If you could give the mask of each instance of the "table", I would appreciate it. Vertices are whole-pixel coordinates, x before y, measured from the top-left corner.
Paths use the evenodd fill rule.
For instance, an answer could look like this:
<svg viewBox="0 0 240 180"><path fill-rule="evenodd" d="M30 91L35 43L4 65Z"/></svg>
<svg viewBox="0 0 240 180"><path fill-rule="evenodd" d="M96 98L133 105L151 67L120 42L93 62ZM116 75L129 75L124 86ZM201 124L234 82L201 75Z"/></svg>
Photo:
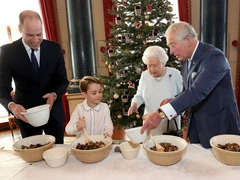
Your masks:
<svg viewBox="0 0 240 180"><path fill-rule="evenodd" d="M181 161L171 166L161 166L154 164L148 160L143 148L141 147L139 154L135 160L127 160L122 157L121 153L117 152L114 152L115 147L119 145L114 144L111 153L103 161L92 164L86 164L79 161L72 155L69 156L68 160L64 166L57 168L52 168L47 165L44 160L38 162L30 163L23 161L10 150L10 151L6 149L0 150L0 179L5 180L9 179L13 180L30 179L39 180L37 179L46 180L52 179L65 180L73 180L77 179L86 180L129 180L142 180L140 179L149 180L147 179L156 180L162 179L169 180L187 180L191 179L198 180L214 179L212 180L231 179L238 179L240 172L240 166L230 166L223 164L216 160L211 149L204 149L200 144L188 144L187 152ZM65 146L70 148L70 144L66 144L62 145L55 145L58 146Z"/></svg>

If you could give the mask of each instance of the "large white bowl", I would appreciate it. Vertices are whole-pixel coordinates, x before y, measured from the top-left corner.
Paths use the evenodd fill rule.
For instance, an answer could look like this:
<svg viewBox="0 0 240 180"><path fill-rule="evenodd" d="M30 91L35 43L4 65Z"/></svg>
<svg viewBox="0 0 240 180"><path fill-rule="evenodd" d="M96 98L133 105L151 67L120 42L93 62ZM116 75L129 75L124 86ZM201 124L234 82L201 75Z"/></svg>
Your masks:
<svg viewBox="0 0 240 180"><path fill-rule="evenodd" d="M50 105L48 104L44 104L46 105L42 105L31 108L26 110L26 112L23 112L20 114L24 115L24 116L29 122L32 126L36 127L44 125L48 122L50 113L50 108L49 110Z"/></svg>
<svg viewBox="0 0 240 180"><path fill-rule="evenodd" d="M47 165L51 167L58 167L62 166L66 163L69 156L69 152L67 148L65 147L57 147L50 149L46 151L43 153L43 157Z"/></svg>
<svg viewBox="0 0 240 180"><path fill-rule="evenodd" d="M240 145L240 136L238 135L222 134L224 135L219 135L215 136L210 139L210 144L212 148L213 152L214 155L216 159L222 163L229 165L235 166L239 166L240 164L240 152L235 152L222 149L218 147L218 144L224 145L228 143L238 143L236 144Z"/></svg>
<svg viewBox="0 0 240 180"><path fill-rule="evenodd" d="M156 164L166 166L175 164L181 160L186 153L187 149L187 142L182 138L174 136L168 135L155 135L157 136L153 136L156 142L159 143L163 142L170 143L178 147L178 150L170 152L162 152L154 151L150 149L152 147L156 145L154 143L151 138L143 143L143 148L146 152L148 159L152 162Z"/></svg>
<svg viewBox="0 0 240 180"><path fill-rule="evenodd" d="M147 133L147 131L146 129L142 135L140 132L140 131L142 127L134 127L136 128L125 129L125 133L130 140L134 143L140 143L145 141L145 139L146 141L148 137Z"/></svg>
<svg viewBox="0 0 240 180"><path fill-rule="evenodd" d="M126 159L131 160L135 159L138 155L139 154L140 144L133 143L130 141L125 141L127 142L122 142L119 146L119 147L121 151L122 156Z"/></svg>
<svg viewBox="0 0 240 180"><path fill-rule="evenodd" d="M85 144L85 140L84 137L81 136L81 137L73 141L71 145L71 152L75 157L77 159L82 162L87 163L95 163L101 161L107 157L112 148L112 139L108 137L106 138L105 139L104 135L89 135L90 140L93 142L100 141L104 142L106 146L101 148L90 150L84 150L76 149L78 143L83 144Z"/></svg>
<svg viewBox="0 0 240 180"><path fill-rule="evenodd" d="M43 159L43 153L47 150L53 147L53 146L55 142L55 137L50 135L34 135L36 136L32 136L25 138L24 138L14 143L12 147L13 149L19 157L28 162L32 162L39 161ZM45 146L37 147L39 148L27 149L22 149L22 145L30 147L28 146L33 145L37 145L35 144L40 144ZM43 144L47 144L48 145L45 145ZM50 143L48 144L46 143Z"/></svg>

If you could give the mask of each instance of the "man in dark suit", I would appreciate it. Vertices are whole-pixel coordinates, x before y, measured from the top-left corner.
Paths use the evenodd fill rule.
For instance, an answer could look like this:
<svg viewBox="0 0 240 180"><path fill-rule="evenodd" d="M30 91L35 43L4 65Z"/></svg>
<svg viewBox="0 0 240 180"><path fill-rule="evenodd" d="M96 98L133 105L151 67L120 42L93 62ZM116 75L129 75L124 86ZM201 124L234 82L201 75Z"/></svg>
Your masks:
<svg viewBox="0 0 240 180"><path fill-rule="evenodd" d="M63 144L64 130L64 122L65 116L61 97L66 91L68 84L64 59L62 51L59 44L47 40L43 40L43 34L42 21L38 13L28 10L20 13L19 18L19 30L22 34L22 38L10 44L3 45L0 50L0 102L8 111L14 115L16 124L20 127L22 138L43 133L53 135L56 139L56 143ZM34 127L29 124L28 121L21 113L27 109L43 104L50 104L50 117L47 124L39 127ZM37 66L37 74L32 65L33 58L30 53L34 53ZM12 78L15 83L15 90L14 99L12 99L11 93L13 89L12 86Z"/></svg>
<svg viewBox="0 0 240 180"><path fill-rule="evenodd" d="M165 34L168 46L170 47L170 53L175 55L178 59L178 60L183 62L182 67L182 73L184 84L184 90L177 97L170 99L166 99L160 103L160 107L157 111L152 113L145 122L141 130L142 133L147 129L148 133L160 123L162 119L166 117L170 120L180 114L189 109L189 119L188 135L191 143L199 143L206 148L211 148L209 141L213 136L221 134L240 134L240 125L239 114L233 87L232 83L231 70L228 61L222 52L214 46L198 41L197 34L192 26L184 22L179 22L170 25Z"/></svg>

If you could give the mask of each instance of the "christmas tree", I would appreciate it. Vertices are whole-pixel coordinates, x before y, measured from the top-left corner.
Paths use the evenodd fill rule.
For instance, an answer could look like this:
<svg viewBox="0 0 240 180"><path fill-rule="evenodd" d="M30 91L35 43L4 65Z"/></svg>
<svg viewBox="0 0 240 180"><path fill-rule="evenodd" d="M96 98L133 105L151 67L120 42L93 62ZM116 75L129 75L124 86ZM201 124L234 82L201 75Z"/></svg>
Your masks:
<svg viewBox="0 0 240 180"><path fill-rule="evenodd" d="M128 116L126 115L131 104L131 99L135 94L138 86L138 82L140 78L142 71L146 70L146 66L142 63L142 56L145 49L149 46L158 45L165 49L169 56L169 60L166 66L174 67L179 69L180 64L174 56L170 55L169 50L166 44L166 40L164 36L164 33L170 24L173 23L173 19L175 15L171 13L173 9L170 2L166 0L113 0L115 6L108 12L115 16L115 22L110 22L112 26L110 32L106 50L102 57L106 64L111 75L109 76L102 76L100 77L103 81L104 92L102 101L108 103L111 113L111 117L114 124L122 128L130 128L142 125L142 119L144 104L138 109L139 113Z"/></svg>

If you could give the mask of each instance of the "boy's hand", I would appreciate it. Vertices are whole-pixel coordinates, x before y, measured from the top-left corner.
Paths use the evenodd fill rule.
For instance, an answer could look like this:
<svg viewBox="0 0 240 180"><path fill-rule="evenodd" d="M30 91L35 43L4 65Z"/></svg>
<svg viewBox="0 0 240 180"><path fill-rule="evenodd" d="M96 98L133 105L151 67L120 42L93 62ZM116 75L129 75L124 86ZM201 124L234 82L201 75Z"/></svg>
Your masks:
<svg viewBox="0 0 240 180"><path fill-rule="evenodd" d="M104 133L104 138L110 137L111 139L111 137L108 133Z"/></svg>
<svg viewBox="0 0 240 180"><path fill-rule="evenodd" d="M83 117L79 119L77 126L77 130L80 131L81 129L86 127L85 120L85 118Z"/></svg>

